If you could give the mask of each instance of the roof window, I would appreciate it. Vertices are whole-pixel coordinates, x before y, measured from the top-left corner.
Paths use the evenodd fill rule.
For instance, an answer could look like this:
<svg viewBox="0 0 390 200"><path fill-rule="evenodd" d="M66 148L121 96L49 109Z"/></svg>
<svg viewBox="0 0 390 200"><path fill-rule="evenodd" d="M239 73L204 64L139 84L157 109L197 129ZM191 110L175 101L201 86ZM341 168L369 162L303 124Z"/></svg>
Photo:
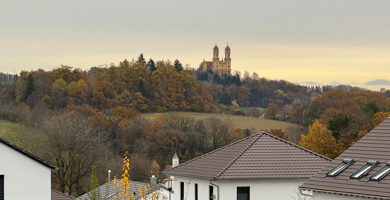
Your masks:
<svg viewBox="0 0 390 200"><path fill-rule="evenodd" d="M366 174L379 164L379 163L380 162L376 161L369 160L367 163L353 174L349 177L352 179L359 179L366 175Z"/></svg>
<svg viewBox="0 0 390 200"><path fill-rule="evenodd" d="M390 173L390 162L388 162L386 166L385 166L369 178L370 181L379 181L381 180Z"/></svg>
<svg viewBox="0 0 390 200"><path fill-rule="evenodd" d="M340 174L340 173L351 165L355 162L353 159L344 159L343 161L334 168L327 173L326 176L329 177L335 177Z"/></svg>

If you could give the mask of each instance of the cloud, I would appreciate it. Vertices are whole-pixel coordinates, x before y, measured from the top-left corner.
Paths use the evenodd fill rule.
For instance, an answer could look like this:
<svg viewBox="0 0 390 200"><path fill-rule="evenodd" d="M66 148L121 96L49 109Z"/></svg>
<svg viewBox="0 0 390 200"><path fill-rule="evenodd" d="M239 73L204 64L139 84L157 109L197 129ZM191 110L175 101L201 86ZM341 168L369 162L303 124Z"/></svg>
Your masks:
<svg viewBox="0 0 390 200"><path fill-rule="evenodd" d="M341 83L335 81L333 81L329 83L331 84L329 85L341 85Z"/></svg>
<svg viewBox="0 0 390 200"><path fill-rule="evenodd" d="M369 81L366 83L364 84L367 85L390 85L390 81L385 79L374 79L376 80Z"/></svg>
<svg viewBox="0 0 390 200"><path fill-rule="evenodd" d="M321 84L311 81L307 81L309 82L303 82L303 84L317 86L317 85L321 85Z"/></svg>

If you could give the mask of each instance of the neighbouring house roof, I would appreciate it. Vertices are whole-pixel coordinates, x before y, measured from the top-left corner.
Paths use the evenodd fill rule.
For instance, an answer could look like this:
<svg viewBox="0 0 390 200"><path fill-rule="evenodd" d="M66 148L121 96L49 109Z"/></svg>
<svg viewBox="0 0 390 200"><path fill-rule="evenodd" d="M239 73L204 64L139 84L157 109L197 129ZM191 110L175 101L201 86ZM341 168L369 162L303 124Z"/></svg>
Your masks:
<svg viewBox="0 0 390 200"><path fill-rule="evenodd" d="M384 167L390 160L390 118L387 119L367 134L361 139L345 151L315 175L306 182L300 186L300 189L322 192L327 192L339 194L346 194L356 196L384 199L390 199L390 175L385 176L382 180L375 182L369 180L370 177ZM380 164L369 171L367 175L357 180L350 180L350 176L366 164L369 160L381 162ZM341 163L345 159L353 159L355 162L339 174L333 178L326 177L327 173Z"/></svg>
<svg viewBox="0 0 390 200"><path fill-rule="evenodd" d="M108 188L108 199L115 199L114 196L116 196L117 192L122 190L120 189L124 187L122 184L119 188L113 188L114 184L114 180L111 180L111 181L100 186L99 187L100 195L101 197L105 197L106 195L106 191ZM135 196L134 194L133 198L135 200L140 198L139 193L139 189L142 184L142 187L147 187L148 185L147 183L132 181L130 183L130 193L135 193ZM86 197L88 200L88 193L86 193L76 198L78 200L84 200ZM118 181L120 185L120 181L119 178L117 181Z"/></svg>
<svg viewBox="0 0 390 200"><path fill-rule="evenodd" d="M175 168L168 169L163 172L168 175L174 175L194 177L208 179L216 179L220 180L227 179L277 179L300 178L309 178L321 169L321 168L332 160L330 159L270 134L263 131L203 155L194 159L181 164Z"/></svg>
<svg viewBox="0 0 390 200"><path fill-rule="evenodd" d="M165 184L167 182L163 180L166 179L170 179L171 177L167 175L163 174L165 173L160 173L159 177L158 178L158 183L160 183ZM172 168L172 165L166 165L164 169L162 170L164 171L168 169Z"/></svg>
<svg viewBox="0 0 390 200"><path fill-rule="evenodd" d="M0 143L1 143L17 151L30 158L47 167L55 171L56 167L51 165L47 162L41 159L36 156L35 156L20 148L5 140L1 138L0 139Z"/></svg>
<svg viewBox="0 0 390 200"><path fill-rule="evenodd" d="M70 196L56 190L52 189L51 190L51 200L72 200L74 199Z"/></svg>

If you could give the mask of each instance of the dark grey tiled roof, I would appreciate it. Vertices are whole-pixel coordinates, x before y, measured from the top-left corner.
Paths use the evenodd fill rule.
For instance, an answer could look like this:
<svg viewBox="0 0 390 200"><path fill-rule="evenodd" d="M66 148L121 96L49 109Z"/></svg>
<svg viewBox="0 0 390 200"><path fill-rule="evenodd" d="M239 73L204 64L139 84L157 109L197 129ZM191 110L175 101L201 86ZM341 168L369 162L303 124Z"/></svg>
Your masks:
<svg viewBox="0 0 390 200"><path fill-rule="evenodd" d="M123 186L120 186L120 188L116 189L113 188L114 184L114 180L112 180L109 182L100 186L99 185L99 189L101 197L104 197L106 194L107 183L108 184L108 197L111 197L108 199L115 199L113 198L122 187L123 189ZM139 190L141 184L144 187L148 186L147 183L132 181L131 180L130 187L130 193L136 193L136 195L134 195L134 199L139 199ZM78 197L77 196L77 200L84 200L86 197L88 200L88 193L86 193L82 195ZM118 178L118 180L120 184L120 180Z"/></svg>
<svg viewBox="0 0 390 200"><path fill-rule="evenodd" d="M377 183L368 182L371 176L387 164L390 160L390 118L388 118L365 136L340 155L332 162L328 164L318 173L299 187L302 189L306 189L327 192L338 193L346 193L361 196L367 195L365 196L377 197L385 199L390 199L390 174ZM375 160L381 163L373 169L364 177L357 181L350 181L350 176L364 165L366 164L368 160ZM341 162L344 159L354 159L355 163L350 166L333 179L325 178L327 173Z"/></svg>
<svg viewBox="0 0 390 200"><path fill-rule="evenodd" d="M56 190L52 189L51 192L51 200L73 200L73 198L72 197L60 192Z"/></svg>
<svg viewBox="0 0 390 200"><path fill-rule="evenodd" d="M35 156L20 148L5 140L1 138L0 139L0 143L2 143L7 146L21 153L34 160L47 167L48 167L53 170L57 168L51 165L47 162L41 159L36 156Z"/></svg>
<svg viewBox="0 0 390 200"><path fill-rule="evenodd" d="M209 179L250 179L293 178L309 178L317 172L324 166L332 160L318 154L262 131L249 137L243 139L189 161L181 164L179 166L163 171L168 175L177 175L195 177Z"/></svg>

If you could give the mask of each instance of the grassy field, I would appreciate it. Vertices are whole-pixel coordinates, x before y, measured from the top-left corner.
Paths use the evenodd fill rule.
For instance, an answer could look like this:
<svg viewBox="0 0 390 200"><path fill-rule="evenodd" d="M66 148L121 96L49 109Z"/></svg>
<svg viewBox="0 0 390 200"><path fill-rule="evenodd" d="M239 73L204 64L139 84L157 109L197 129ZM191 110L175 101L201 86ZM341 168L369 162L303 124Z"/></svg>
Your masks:
<svg viewBox="0 0 390 200"><path fill-rule="evenodd" d="M185 116L189 116L193 117L197 120L198 119L204 119L210 117L214 117L218 118L222 120L226 119L230 119L236 126L237 127L242 129L249 128L253 128L257 130L258 131L263 130L276 129L280 129L285 130L289 127L291 126L296 127L300 127L300 125L295 124L286 122L264 119L260 119L252 117L241 116L227 115L208 113L185 112L167 112L170 113L177 113L181 114ZM142 116L147 119L152 119L152 117L154 113L144 113Z"/></svg>
<svg viewBox="0 0 390 200"><path fill-rule="evenodd" d="M9 133L9 129L17 125L17 124L10 122L2 120L0 120L0 138L4 138L3 137L5 138L10 135L8 135Z"/></svg>

